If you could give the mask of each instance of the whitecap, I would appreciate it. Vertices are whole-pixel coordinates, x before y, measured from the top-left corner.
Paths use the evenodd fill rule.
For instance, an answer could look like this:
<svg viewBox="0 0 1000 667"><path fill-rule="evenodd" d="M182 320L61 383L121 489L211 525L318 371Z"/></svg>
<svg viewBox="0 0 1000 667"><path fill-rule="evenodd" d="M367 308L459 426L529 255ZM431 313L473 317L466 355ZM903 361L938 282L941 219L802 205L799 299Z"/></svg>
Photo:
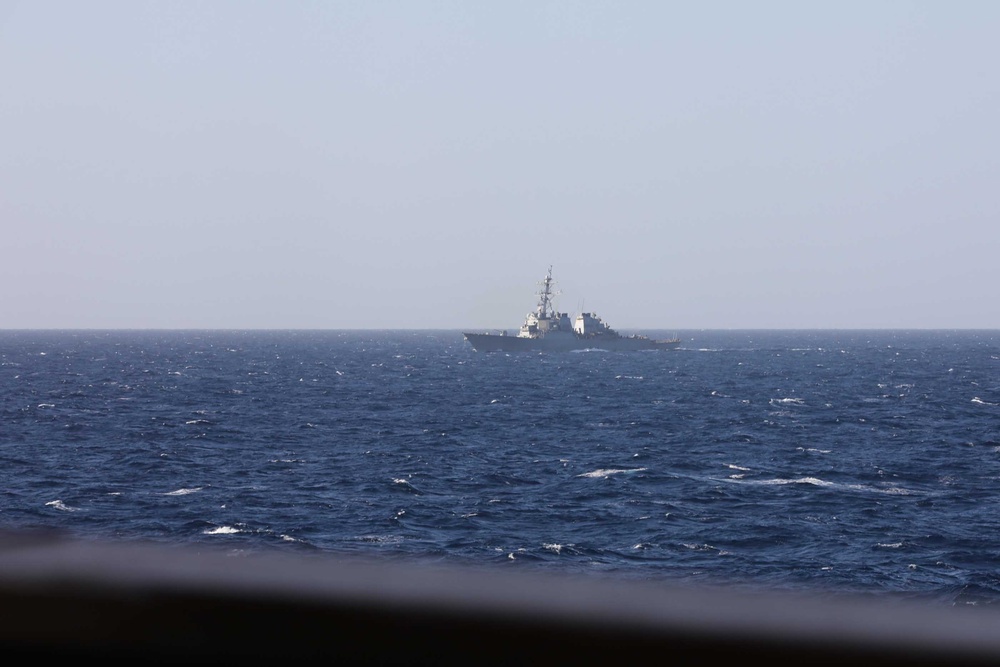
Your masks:
<svg viewBox="0 0 1000 667"><path fill-rule="evenodd" d="M646 470L646 468L635 468L633 469L600 469L590 472L577 475L577 477L600 478L605 478L615 474L641 472Z"/></svg>
<svg viewBox="0 0 1000 667"><path fill-rule="evenodd" d="M781 398L779 399L771 399L770 402L772 404L794 404L799 405L804 404L804 400L800 398Z"/></svg>
<svg viewBox="0 0 1000 667"><path fill-rule="evenodd" d="M45 503L46 506L49 506L62 511L73 512L80 510L78 508L71 507L65 504L60 500L56 500Z"/></svg>
<svg viewBox="0 0 1000 667"><path fill-rule="evenodd" d="M777 479L773 480L773 483L778 484L807 484L822 487L833 487L837 486L836 484L816 477L802 477L802 478L782 480L784 479Z"/></svg>
<svg viewBox="0 0 1000 667"><path fill-rule="evenodd" d="M798 478L776 478L761 480L749 480L739 479L732 476L721 481L757 486L778 486L800 484L842 490L878 493L888 495L913 495L913 491L900 487L889 487L881 488L858 484L843 484L831 482L823 479L809 476Z"/></svg>
<svg viewBox="0 0 1000 667"><path fill-rule="evenodd" d="M907 489L900 487L890 487L882 489L873 489L869 487L861 487L859 484L857 488L863 488L866 490L870 490L889 495L911 495L914 493Z"/></svg>
<svg viewBox="0 0 1000 667"><path fill-rule="evenodd" d="M194 493L201 491L205 487L197 487L195 488L183 488L173 491L162 494L164 495L171 496L175 496L186 495Z"/></svg>
<svg viewBox="0 0 1000 667"><path fill-rule="evenodd" d="M402 538L394 535L362 535L357 538L359 541L372 544L398 544L402 542Z"/></svg>
<svg viewBox="0 0 1000 667"><path fill-rule="evenodd" d="M202 534L209 535L236 534L243 532L239 529L234 527L226 526L222 526L204 530Z"/></svg>
<svg viewBox="0 0 1000 667"><path fill-rule="evenodd" d="M42 403L37 405L38 408L54 408L55 406L54 404L48 403Z"/></svg>
<svg viewBox="0 0 1000 667"><path fill-rule="evenodd" d="M557 554L561 553L562 549L563 549L563 545L559 544L544 544L542 545L545 550L553 552Z"/></svg>

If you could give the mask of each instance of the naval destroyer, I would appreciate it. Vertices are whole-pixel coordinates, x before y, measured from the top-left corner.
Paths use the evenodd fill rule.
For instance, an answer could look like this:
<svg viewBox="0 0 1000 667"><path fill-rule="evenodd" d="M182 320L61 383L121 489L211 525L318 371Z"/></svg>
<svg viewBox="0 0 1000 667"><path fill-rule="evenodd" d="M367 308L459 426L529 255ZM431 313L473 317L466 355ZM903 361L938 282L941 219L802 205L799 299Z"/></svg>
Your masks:
<svg viewBox="0 0 1000 667"><path fill-rule="evenodd" d="M678 348L681 342L679 338L654 339L641 335L623 335L610 327L593 313L581 313L571 322L569 315L553 308L554 291L551 266L538 291L538 303L534 311L529 313L516 335L508 335L506 331L498 333L464 333L464 337L476 351L485 352L549 351L556 352L591 349L614 351L657 350L669 350Z"/></svg>

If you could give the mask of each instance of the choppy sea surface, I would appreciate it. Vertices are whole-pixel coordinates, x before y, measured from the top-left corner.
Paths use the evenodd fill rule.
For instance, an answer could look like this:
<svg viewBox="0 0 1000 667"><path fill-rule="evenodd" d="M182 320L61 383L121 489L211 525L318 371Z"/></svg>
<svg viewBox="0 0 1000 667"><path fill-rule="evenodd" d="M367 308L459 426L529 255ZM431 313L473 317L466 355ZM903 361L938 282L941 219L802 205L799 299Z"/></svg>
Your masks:
<svg viewBox="0 0 1000 667"><path fill-rule="evenodd" d="M238 552L273 550L389 557L500 568L538 568L679 583L724 583L761 588L903 595L949 605L992 605L1000 600L1000 331L645 331L653 336L679 333L684 347L671 352L475 353L457 331L0 331L0 529L60 529L78 537L218 546Z"/></svg>

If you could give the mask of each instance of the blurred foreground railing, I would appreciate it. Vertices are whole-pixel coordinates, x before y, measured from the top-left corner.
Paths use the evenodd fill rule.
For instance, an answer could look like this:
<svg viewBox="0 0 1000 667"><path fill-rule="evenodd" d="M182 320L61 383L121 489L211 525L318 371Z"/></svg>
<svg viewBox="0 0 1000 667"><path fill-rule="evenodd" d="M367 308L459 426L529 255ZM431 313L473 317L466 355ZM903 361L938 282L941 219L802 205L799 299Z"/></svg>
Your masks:
<svg viewBox="0 0 1000 667"><path fill-rule="evenodd" d="M955 665L1000 664L1000 616L992 609L940 608L878 599L830 598L671 587L630 581L432 567L393 562L282 555L235 556L202 550L138 544L84 542L51 535L0 533L0 650L5 662L42 658L129 661L137 664L210 663L217 665L292 664L304 660L343 665L609 665L651 660L656 664L708 663L714 661L797 661L803 664Z"/></svg>

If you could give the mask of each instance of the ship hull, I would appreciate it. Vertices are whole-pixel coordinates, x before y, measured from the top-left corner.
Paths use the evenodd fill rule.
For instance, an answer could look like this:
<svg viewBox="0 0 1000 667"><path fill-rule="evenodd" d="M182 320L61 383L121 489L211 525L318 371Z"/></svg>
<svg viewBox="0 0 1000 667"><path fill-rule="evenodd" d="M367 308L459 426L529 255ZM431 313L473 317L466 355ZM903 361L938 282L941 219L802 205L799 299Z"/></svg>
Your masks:
<svg viewBox="0 0 1000 667"><path fill-rule="evenodd" d="M463 333L464 337L476 351L485 352L564 352L589 349L613 351L674 350L680 346L681 341L677 339L659 340L640 336L588 337L571 334L550 334L540 337L526 337L484 333Z"/></svg>

